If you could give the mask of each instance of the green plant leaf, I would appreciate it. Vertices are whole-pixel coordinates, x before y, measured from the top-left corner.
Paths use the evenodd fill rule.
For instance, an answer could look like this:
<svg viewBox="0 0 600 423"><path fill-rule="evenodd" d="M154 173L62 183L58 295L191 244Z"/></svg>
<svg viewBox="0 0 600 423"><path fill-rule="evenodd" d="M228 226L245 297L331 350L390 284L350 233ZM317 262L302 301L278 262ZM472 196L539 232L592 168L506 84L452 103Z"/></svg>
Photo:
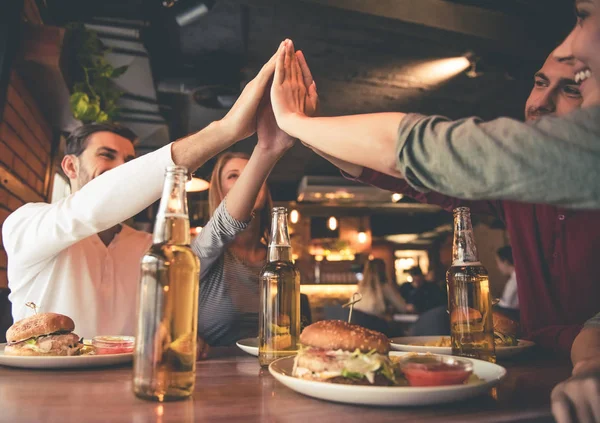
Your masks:
<svg viewBox="0 0 600 423"><path fill-rule="evenodd" d="M102 43L96 32L87 28L83 24L76 22L67 24L66 27L70 34L75 52L76 61L79 72L75 69L70 104L73 116L84 122L100 122L109 121L118 115L117 101L123 94L114 84L111 80L124 74L129 66L113 67L105 57L106 52L111 50Z"/></svg>
<svg viewBox="0 0 600 423"><path fill-rule="evenodd" d="M111 77L113 78L117 78L124 74L127 71L128 67L129 66L122 66L120 67L114 68Z"/></svg>
<svg viewBox="0 0 600 423"><path fill-rule="evenodd" d="M101 110L96 118L96 122L105 122L109 121L109 115L106 113L102 111Z"/></svg>
<svg viewBox="0 0 600 423"><path fill-rule="evenodd" d="M81 120L88 113L89 103L89 98L87 94L83 92L74 92L70 97L70 105L73 116L77 119Z"/></svg>

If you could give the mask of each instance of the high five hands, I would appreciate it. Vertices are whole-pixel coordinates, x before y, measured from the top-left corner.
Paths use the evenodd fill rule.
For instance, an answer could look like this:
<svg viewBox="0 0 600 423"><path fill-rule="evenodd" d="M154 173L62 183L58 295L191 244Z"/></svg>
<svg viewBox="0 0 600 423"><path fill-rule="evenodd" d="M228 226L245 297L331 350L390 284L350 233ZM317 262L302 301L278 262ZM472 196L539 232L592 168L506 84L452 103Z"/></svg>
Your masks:
<svg viewBox="0 0 600 423"><path fill-rule="evenodd" d="M314 116L317 112L319 101L315 83L302 51L295 51L291 40L286 40L281 43L277 52L265 66L273 72L271 84L267 86L258 108L256 129L258 136L258 142L257 147L277 152L283 152L292 147L295 140L285 129L283 125L289 122L289 118L305 116Z"/></svg>

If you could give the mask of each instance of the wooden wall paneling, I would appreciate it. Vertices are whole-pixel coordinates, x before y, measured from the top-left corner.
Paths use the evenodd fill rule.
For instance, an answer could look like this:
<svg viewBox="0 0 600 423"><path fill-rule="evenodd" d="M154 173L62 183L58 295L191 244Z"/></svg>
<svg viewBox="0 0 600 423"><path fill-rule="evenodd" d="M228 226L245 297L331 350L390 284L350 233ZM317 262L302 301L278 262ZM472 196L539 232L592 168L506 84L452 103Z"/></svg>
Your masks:
<svg viewBox="0 0 600 423"><path fill-rule="evenodd" d="M41 145L36 139L15 111L9 102L4 109L4 115L3 119L5 123L7 123L18 137L23 141L24 141L32 153L40 160L44 163L46 162L47 153Z"/></svg>
<svg viewBox="0 0 600 423"><path fill-rule="evenodd" d="M43 115L37 102L33 97L30 89L27 88L23 79L18 73L13 70L10 80L10 85L14 87L33 115L36 122L44 134L44 139L48 139L52 137L52 130L47 117Z"/></svg>
<svg viewBox="0 0 600 423"><path fill-rule="evenodd" d="M51 133L47 134L42 130L39 122L44 120L36 117L29 106L25 102L21 93L16 90L11 80L8 89L8 96L7 94L8 101L21 119L27 126L31 133L44 149L46 152L50 152L50 145L46 142L51 138Z"/></svg>
<svg viewBox="0 0 600 423"><path fill-rule="evenodd" d="M9 82L12 63L15 57L18 45L18 37L20 33L21 20L20 18L23 7L23 0L12 0L3 2L2 13L0 13L0 117L6 101L6 92Z"/></svg>
<svg viewBox="0 0 600 423"><path fill-rule="evenodd" d="M18 198L25 202L39 202L44 201L44 198L37 192L19 179L8 169L4 165L0 165L0 186L3 187ZM0 216L0 222L3 221Z"/></svg>

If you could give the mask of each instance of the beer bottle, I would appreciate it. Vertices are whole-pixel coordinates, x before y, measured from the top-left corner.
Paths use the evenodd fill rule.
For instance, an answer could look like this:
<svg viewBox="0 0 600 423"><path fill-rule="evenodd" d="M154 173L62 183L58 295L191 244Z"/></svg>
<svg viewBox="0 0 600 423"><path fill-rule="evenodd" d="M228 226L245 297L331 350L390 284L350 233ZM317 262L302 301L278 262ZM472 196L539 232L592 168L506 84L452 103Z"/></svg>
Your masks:
<svg viewBox="0 0 600 423"><path fill-rule="evenodd" d="M272 211L272 224L267 256L267 262L261 271L260 276L259 344L259 362L261 366L267 366L275 359L295 354L297 350L297 345L300 332L300 275L291 258L292 254L287 221L287 209L283 207L275 207Z"/></svg>
<svg viewBox="0 0 600 423"><path fill-rule="evenodd" d="M192 395L194 388L198 309L199 276L200 262L190 248L190 231L185 184L187 180L187 168L178 166L167 167L164 186L153 234L153 244L142 260L140 288L138 298L138 315L133 374L133 390L138 397L151 400L164 401L186 398Z"/></svg>
<svg viewBox="0 0 600 423"><path fill-rule="evenodd" d="M446 274L448 293L448 309L450 316L452 353L456 355L480 359L492 362L496 361L493 327L492 308L487 271L479 261L470 216L470 209L466 207L461 207L454 210L454 226L453 259L452 265Z"/></svg>

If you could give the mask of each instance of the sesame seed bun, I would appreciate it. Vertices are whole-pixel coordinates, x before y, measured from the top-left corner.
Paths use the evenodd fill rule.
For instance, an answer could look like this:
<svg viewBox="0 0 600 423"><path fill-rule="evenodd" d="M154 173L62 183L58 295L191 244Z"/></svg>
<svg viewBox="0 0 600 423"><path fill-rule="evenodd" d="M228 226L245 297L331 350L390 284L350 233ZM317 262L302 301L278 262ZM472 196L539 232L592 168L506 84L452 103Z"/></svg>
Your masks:
<svg viewBox="0 0 600 423"><path fill-rule="evenodd" d="M378 354L387 354L389 351L389 339L383 334L360 326L337 320L318 321L317 322L305 328L300 336L300 341L302 345L330 350L335 350L354 351L358 349L362 352L368 352L375 349Z"/></svg>
<svg viewBox="0 0 600 423"><path fill-rule="evenodd" d="M499 312L494 311L493 314L493 324L494 330L508 336L517 337L520 328L519 323L511 319L507 316Z"/></svg>
<svg viewBox="0 0 600 423"><path fill-rule="evenodd" d="M72 319L64 315L56 313L40 313L18 321L9 328L6 334L7 343L15 343L23 341L33 337L37 337L51 334L57 332L70 332L74 330L75 325Z"/></svg>

